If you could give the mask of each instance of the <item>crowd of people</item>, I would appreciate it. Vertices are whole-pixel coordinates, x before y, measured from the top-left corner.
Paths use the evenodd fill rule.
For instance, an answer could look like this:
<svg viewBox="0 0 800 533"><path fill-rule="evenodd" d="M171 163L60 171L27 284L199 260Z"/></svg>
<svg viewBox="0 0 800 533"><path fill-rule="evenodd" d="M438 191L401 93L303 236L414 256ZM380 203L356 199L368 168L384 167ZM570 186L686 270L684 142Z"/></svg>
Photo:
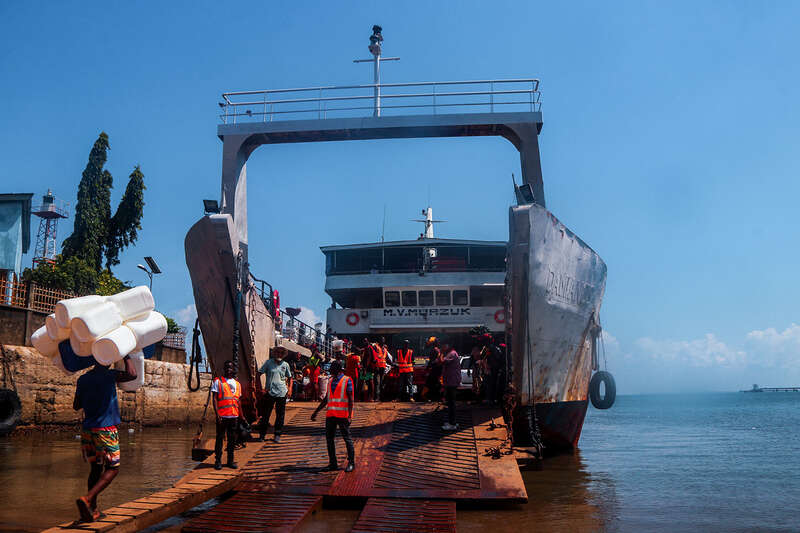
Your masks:
<svg viewBox="0 0 800 533"><path fill-rule="evenodd" d="M272 349L270 358L260 371L266 375L276 377L265 385L264 411L271 413L273 409L280 413L285 407L285 402L318 400L325 396L327 383L332 377L329 367L333 361L339 361L346 375L353 380L356 402L403 401L444 401L446 391L444 381L444 342L435 337L427 338L422 356L415 356L408 340L402 340L398 346L390 348L383 336L372 340L366 337L356 344L346 340L334 341L330 355L325 355L315 344L308 347L311 353L307 356L278 347ZM495 405L500 402L504 389L506 366L505 345L497 342L489 333L476 338L465 367L472 378L472 396L475 401ZM457 353L459 366L463 358ZM273 372L280 366L279 376Z"/></svg>
<svg viewBox="0 0 800 533"><path fill-rule="evenodd" d="M331 369L332 363L338 363L344 374L350 378L355 402L408 401L442 402L453 407L457 391L461 384L462 359L451 342L433 337L426 339L422 365L417 361L417 383L415 383L415 355L409 340L403 340L392 350L384 337L371 339L364 337L357 344L342 339L334 342L330 356L323 353L314 345L310 346L311 356L290 353L283 347L272 348L270 359L259 370L266 376L265 393L259 407L259 415L263 421L260 427L260 438L265 439L273 409L276 413L274 424L274 441L279 442L283 426L286 403L299 400L320 400L326 397L329 383L337 377ZM475 401L495 405L499 403L504 390L506 362L504 345L496 343L490 333L475 338L476 342L465 368L472 377L472 396ZM446 425L448 429L454 429L456 424L454 415Z"/></svg>

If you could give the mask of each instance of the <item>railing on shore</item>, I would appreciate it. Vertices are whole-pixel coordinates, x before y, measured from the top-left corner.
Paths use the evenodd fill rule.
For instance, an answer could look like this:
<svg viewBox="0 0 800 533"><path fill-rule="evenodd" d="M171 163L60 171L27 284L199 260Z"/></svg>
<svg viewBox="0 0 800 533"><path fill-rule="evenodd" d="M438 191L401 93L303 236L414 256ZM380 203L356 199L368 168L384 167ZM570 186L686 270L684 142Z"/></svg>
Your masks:
<svg viewBox="0 0 800 533"><path fill-rule="evenodd" d="M268 122L301 119L356 118L371 116L435 114L474 112L541 111L541 97L538 78L524 79L511 79L354 85L228 92L222 94L220 118L223 124L236 124L240 122Z"/></svg>
<svg viewBox="0 0 800 533"><path fill-rule="evenodd" d="M49 314L53 312L56 304L59 300L71 298L75 297L75 294L65 291L41 287L33 283L26 283L18 281L12 281L4 278L0 280L0 304L37 311Z"/></svg>
<svg viewBox="0 0 800 533"><path fill-rule="evenodd" d="M171 333L167 333L162 342L164 346L182 350L186 350L186 344L187 328L183 326L179 326L178 331Z"/></svg>

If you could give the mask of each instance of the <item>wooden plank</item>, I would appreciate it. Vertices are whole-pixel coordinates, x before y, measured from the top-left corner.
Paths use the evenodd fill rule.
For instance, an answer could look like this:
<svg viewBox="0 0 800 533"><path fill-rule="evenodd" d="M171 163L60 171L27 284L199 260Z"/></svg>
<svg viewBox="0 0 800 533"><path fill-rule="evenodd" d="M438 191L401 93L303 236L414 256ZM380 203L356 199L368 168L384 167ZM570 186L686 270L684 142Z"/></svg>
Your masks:
<svg viewBox="0 0 800 533"><path fill-rule="evenodd" d="M154 495L137 499L136 502L157 504L162 505L171 503L177 500L181 499L181 496L158 496Z"/></svg>
<svg viewBox="0 0 800 533"><path fill-rule="evenodd" d="M74 526L75 528L83 530L84 532L88 531L105 532L109 531L114 528L116 524L109 522L99 522L82 522Z"/></svg>
<svg viewBox="0 0 800 533"><path fill-rule="evenodd" d="M148 509L132 508L114 507L103 511L107 514L111 514L119 516L123 516L134 517L150 512Z"/></svg>
<svg viewBox="0 0 800 533"><path fill-rule="evenodd" d="M162 507L162 504L158 504L141 502L134 500L134 501L123 503L118 506L124 508L136 509L140 509L148 511Z"/></svg>
<svg viewBox="0 0 800 533"><path fill-rule="evenodd" d="M232 490L240 482L240 476L237 476L206 490L190 492L171 503L161 504L152 504L134 501L126 503L106 511L115 515L120 515L129 513L135 513L129 520L116 524L111 524L110 533L132 533L157 524L170 517L184 512L198 505ZM88 530L82 529L83 533Z"/></svg>
<svg viewBox="0 0 800 533"><path fill-rule="evenodd" d="M104 516L103 516L97 521L104 522L108 522L117 524L123 522L132 518L131 516L110 514L106 511Z"/></svg>
<svg viewBox="0 0 800 533"><path fill-rule="evenodd" d="M506 431L504 427L497 427L493 430L491 422L496 417L494 413L487 410L475 409L472 412L476 443L478 450L478 461L482 496L489 498L502 495L513 501L524 503L528 500L527 492L518 466L514 456L501 454L499 458L493 458L485 453L486 448L502 447L506 438Z"/></svg>

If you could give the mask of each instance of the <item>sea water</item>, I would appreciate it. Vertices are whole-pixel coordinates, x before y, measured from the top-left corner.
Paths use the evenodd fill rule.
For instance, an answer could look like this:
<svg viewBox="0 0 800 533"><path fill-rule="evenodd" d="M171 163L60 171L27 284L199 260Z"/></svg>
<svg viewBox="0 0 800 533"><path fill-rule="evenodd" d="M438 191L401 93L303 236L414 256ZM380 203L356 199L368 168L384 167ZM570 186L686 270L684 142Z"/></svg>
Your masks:
<svg viewBox="0 0 800 533"><path fill-rule="evenodd" d="M612 409L601 411L589 408L578 452L546 459L541 470L523 472L529 499L528 504L478 507L463 505L457 510L458 532L598 531L664 532L693 531L800 531L800 393L710 393L706 394L620 396ZM38 530L76 518L74 499L85 490L86 466L80 459L80 445L73 435L60 433L0 439L0 485L3 495L0 507L0 530ZM142 431L120 432L123 469L109 489L100 496L104 508L168 487L194 465L189 458L193 430L170 428L146 428ZM303 531L324 532L349 531L359 511L323 509L304 524ZM160 527L178 531L183 520L179 517Z"/></svg>

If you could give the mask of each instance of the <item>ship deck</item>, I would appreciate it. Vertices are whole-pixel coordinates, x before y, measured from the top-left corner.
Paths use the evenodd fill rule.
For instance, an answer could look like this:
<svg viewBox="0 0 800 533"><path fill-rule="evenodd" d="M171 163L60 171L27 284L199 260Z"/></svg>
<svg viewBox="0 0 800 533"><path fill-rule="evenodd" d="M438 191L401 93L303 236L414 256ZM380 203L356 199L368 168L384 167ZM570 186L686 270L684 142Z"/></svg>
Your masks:
<svg viewBox="0 0 800 533"><path fill-rule="evenodd" d="M356 456L356 469L353 473L323 471L328 462L324 432L324 411L315 422L310 420L315 403L291 403L287 406L286 424L281 442L248 443L245 449L237 451L238 470L213 471L212 457L200 464L171 488L103 511L107 515L98 522L63 524L47 531L135 531L155 524L223 494L228 496L223 502L184 523L184 531L301 531L304 519L324 503L326 507L364 505L354 530L395 530L455 531L456 503L523 503L528 499L515 456L509 453L491 454L488 450L493 448L508 449L500 411L487 408L469 408L459 403L458 416L459 430L452 432L441 431L447 410L435 404L391 403L356 404L352 426ZM409 499L416 500L415 514L398 514L398 503ZM342 467L346 464L344 443L337 434L337 453ZM270 507L286 510L278 513L264 513Z"/></svg>

